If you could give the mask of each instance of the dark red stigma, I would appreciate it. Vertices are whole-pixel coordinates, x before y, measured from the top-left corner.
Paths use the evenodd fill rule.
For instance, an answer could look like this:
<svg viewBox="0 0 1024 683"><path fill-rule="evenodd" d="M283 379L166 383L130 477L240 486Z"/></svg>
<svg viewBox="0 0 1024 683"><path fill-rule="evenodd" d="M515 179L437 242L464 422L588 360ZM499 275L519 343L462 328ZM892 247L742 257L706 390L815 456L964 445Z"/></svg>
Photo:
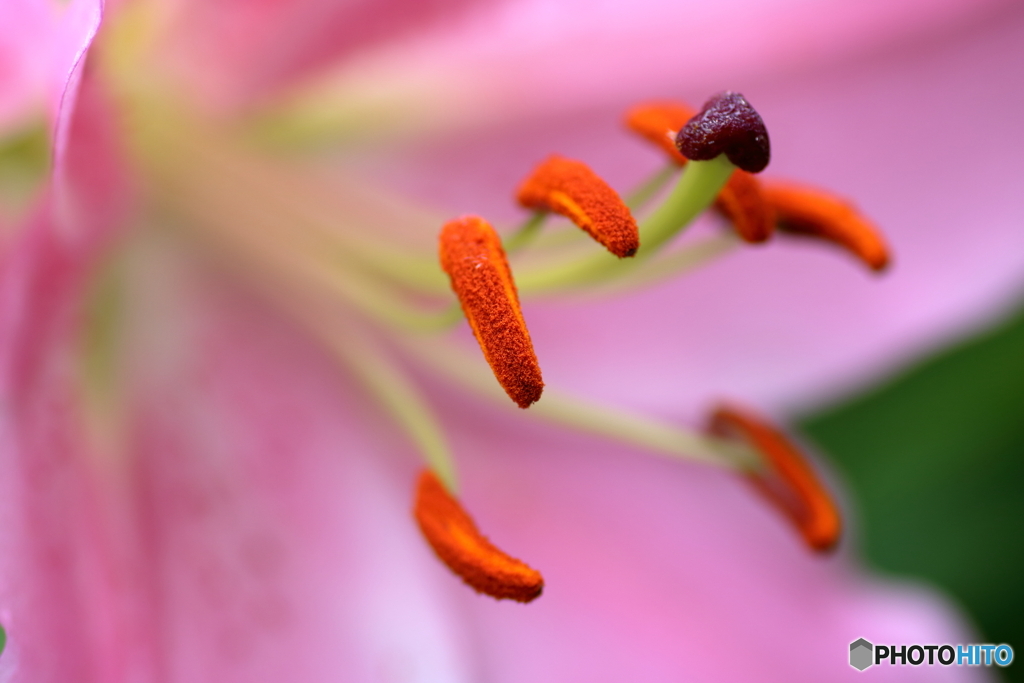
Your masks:
<svg viewBox="0 0 1024 683"><path fill-rule="evenodd" d="M767 130L760 116L740 93L726 91L711 98L697 115L689 120L676 136L676 146L686 158L697 161L710 160L724 153L731 162L739 168L752 173L758 173L768 165L770 158L770 145Z"/></svg>

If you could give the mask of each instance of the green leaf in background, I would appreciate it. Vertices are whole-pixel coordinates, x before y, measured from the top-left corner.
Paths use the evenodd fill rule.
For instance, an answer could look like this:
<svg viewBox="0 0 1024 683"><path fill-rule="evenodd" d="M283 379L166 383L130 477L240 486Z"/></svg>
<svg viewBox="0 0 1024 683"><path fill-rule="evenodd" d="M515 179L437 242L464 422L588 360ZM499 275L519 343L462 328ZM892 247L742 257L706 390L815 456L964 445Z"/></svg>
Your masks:
<svg viewBox="0 0 1024 683"><path fill-rule="evenodd" d="M1024 314L1023 310L994 330L946 349L858 397L801 420L798 426L835 462L851 490L861 525L859 550L869 563L887 573L921 578L946 590L969 611L986 642L1012 644L1017 662L1000 671L1007 680L1024 682L1024 355Z"/></svg>

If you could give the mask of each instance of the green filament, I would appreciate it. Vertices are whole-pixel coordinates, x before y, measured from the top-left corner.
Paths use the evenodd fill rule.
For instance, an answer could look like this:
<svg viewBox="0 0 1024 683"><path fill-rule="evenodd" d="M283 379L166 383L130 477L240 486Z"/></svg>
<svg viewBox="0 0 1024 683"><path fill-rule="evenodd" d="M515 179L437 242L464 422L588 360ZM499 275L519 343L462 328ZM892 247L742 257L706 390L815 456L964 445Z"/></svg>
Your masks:
<svg viewBox="0 0 1024 683"><path fill-rule="evenodd" d="M516 273L517 286L525 293L547 293L576 289L621 276L641 267L644 262L654 256L666 242L686 228L698 215L710 206L735 169L724 155L710 161L690 162L671 193L649 218L640 224L640 249L633 259L622 259L617 263L614 257L604 252L593 253L571 263Z"/></svg>
<svg viewBox="0 0 1024 683"><path fill-rule="evenodd" d="M455 466L449 447L437 419L426 400L404 372L367 340L358 337L349 330L328 327L321 321L311 322L328 345L347 365L382 406L387 410L418 449L428 465L450 492L455 493L457 489Z"/></svg>
<svg viewBox="0 0 1024 683"><path fill-rule="evenodd" d="M758 455L744 444L689 430L671 423L620 409L607 407L546 388L541 399L528 409L530 414L556 424L676 459L701 462L735 470L748 471L760 467ZM460 386L503 406L509 406L508 398L482 366L467 361L464 355L447 347L424 341L417 344L404 343L403 348L418 359L442 379L455 382Z"/></svg>

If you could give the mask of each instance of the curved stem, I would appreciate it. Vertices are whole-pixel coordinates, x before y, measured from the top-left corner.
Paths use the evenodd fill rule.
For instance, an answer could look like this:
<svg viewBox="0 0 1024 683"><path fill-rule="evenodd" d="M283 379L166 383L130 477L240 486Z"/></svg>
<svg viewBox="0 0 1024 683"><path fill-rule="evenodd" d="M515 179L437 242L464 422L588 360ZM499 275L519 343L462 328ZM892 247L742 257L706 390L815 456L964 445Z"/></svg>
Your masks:
<svg viewBox="0 0 1024 683"><path fill-rule="evenodd" d="M417 448L430 468L453 494L457 492L456 470L449 446L437 419L426 400L404 372L380 351L380 347L348 328L342 328L334 322L334 318L307 311L296 313L302 322L334 353L342 360L393 418Z"/></svg>
<svg viewBox="0 0 1024 683"><path fill-rule="evenodd" d="M724 154L711 160L705 161L689 161L684 172L668 197L643 224L641 234L643 249L647 250L648 258L666 242L677 235L711 205L736 168Z"/></svg>
<svg viewBox="0 0 1024 683"><path fill-rule="evenodd" d="M736 470L752 470L760 467L760 460L756 453L744 444L707 435L682 428L668 422L620 409L600 405L546 388L541 399L529 409L529 414L556 424L677 459L701 462ZM413 344L403 341L404 350L417 358L442 379L453 380L460 386L503 406L509 406L508 398L489 373L482 372L458 352L429 341Z"/></svg>
<svg viewBox="0 0 1024 683"><path fill-rule="evenodd" d="M544 212L534 212L506 239L503 240L503 247L506 253L512 253L525 247L531 243L540 232L549 215Z"/></svg>
<svg viewBox="0 0 1024 683"><path fill-rule="evenodd" d="M657 171L627 196L625 202L632 212L639 210L661 191L681 168L674 162L669 162Z"/></svg>
<svg viewBox="0 0 1024 683"><path fill-rule="evenodd" d="M668 253L662 253L646 262L640 267L630 267L628 272L607 281L594 284L580 294L586 297L599 297L633 290L653 285L680 275L694 271L730 253L743 243L734 233L724 231L718 234L696 240Z"/></svg>

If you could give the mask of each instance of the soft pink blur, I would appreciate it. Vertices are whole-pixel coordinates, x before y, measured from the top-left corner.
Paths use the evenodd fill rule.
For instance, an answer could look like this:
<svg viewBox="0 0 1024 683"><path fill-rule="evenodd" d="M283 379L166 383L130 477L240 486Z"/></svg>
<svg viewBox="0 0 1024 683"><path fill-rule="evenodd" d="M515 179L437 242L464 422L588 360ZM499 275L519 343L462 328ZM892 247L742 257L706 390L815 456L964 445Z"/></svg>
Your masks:
<svg viewBox="0 0 1024 683"><path fill-rule="evenodd" d="M123 362L140 394L131 411L125 452L114 457L91 450L82 436L73 357L86 284L118 230L131 229L131 193L103 84L86 75L75 99L76 67L102 9L94 0L77 0L69 9L52 59L73 86L40 88L57 108L56 182L4 258L0 279L0 386L5 406L0 433L0 617L9 634L0 681L297 681L831 680L858 675L844 663L849 642L860 636L895 642L964 642L970 631L933 594L869 580L845 554L825 560L807 555L793 533L735 478L539 426L521 413L482 407L443 386L430 386L463 468L464 501L487 534L546 572L547 594L530 607L497 603L467 591L431 554L407 514L417 459L346 373L271 307L188 253L170 247L146 260L132 298L143 316ZM609 4L569 14L541 3L508 3L487 42L493 68L526 69L503 83L513 90L534 73L536 87L519 96L524 124L486 116L476 138L444 139L383 154L370 167L386 181L459 210L498 210L531 160L555 150L583 158L620 187L657 163L655 155L618 133L616 116L634 95L700 97L702 88L743 89L767 119L777 154L771 170L843 190L880 221L896 246L898 265L890 280L875 281L838 254L806 246L771 245L649 293L594 304L532 306L527 312L549 382L611 402L675 416L691 413L721 391L772 407L809 397L885 363L1010 294L1024 270L1020 198L1009 193L1020 93L1002 92L983 129L961 130L962 113L1007 81L1024 25L1021 11L991 15L998 3L926 3L936 14L918 21L922 2L852 3L833 18L816 15L807 3L782 2L766 21L762 2L682 10L705 48L678 47L660 3ZM265 13L233 3L195 11L204 46L243 11L258 41L278 24L283 45L301 45L308 17L266 2ZM252 47L233 43L211 74L251 65L232 97L269 87L317 62L317 50L262 67L245 59ZM714 16L743 17L731 36L760 34L776 20L779 29L727 64L731 83L707 83L718 63L701 56L725 42ZM502 82L501 70L481 82L456 41L432 54L466 90ZM882 679L973 680L980 670L873 670ZM519 26L533 27L540 43L525 62ZM935 143L954 129L977 144ZM810 54L824 66L794 68L794 56ZM463 14L464 30L483 30L485 19ZM634 46L618 59L606 46ZM604 64L607 78L584 78Z"/></svg>
<svg viewBox="0 0 1024 683"><path fill-rule="evenodd" d="M240 107L264 100L289 84L380 43L388 44L438 25L451 24L469 7L486 4L478 0L227 0L166 0L161 3L170 9L172 20L166 37L168 54L176 69L212 107Z"/></svg>
<svg viewBox="0 0 1024 683"><path fill-rule="evenodd" d="M48 54L51 47L54 20L52 7L32 0L8 0L0 11L1 26L17 26L20 30L0 30L0 132L6 133L24 123L43 96L47 61L39 56Z"/></svg>

